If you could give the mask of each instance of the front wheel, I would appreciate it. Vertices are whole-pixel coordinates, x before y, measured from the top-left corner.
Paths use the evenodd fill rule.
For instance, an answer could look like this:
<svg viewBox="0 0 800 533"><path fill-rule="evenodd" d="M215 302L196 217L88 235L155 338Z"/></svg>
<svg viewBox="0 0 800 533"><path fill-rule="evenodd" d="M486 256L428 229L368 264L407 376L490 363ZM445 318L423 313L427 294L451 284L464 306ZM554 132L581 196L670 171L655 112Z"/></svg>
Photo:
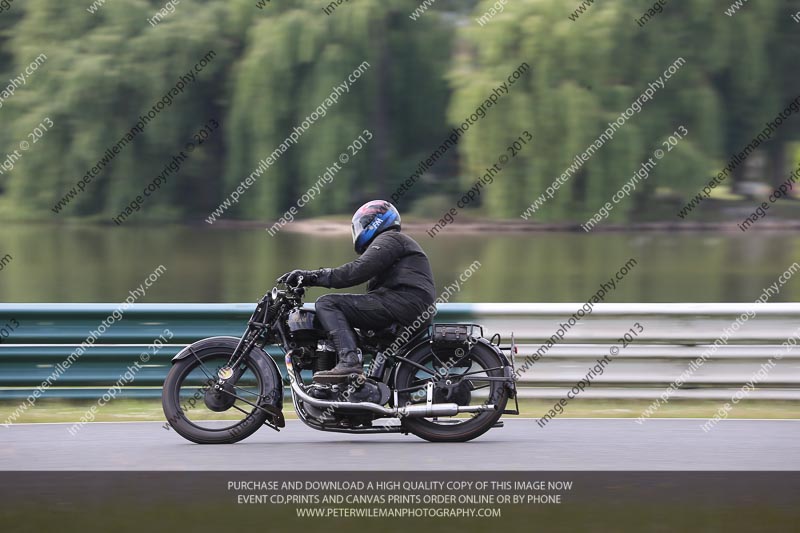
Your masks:
<svg viewBox="0 0 800 533"><path fill-rule="evenodd" d="M395 381L400 406L423 404L427 401L427 391L429 383L433 383L433 403L455 403L462 406L470 405L493 404L497 409L473 413L463 413L452 417L404 418L402 424L411 433L431 442L464 442L474 439L492 428L502 415L508 400L508 390L503 381L491 381L484 378L503 378L505 362L489 346L477 342L468 353L462 348L441 348L427 343L412 352L406 357L426 369L401 362L396 372Z"/></svg>
<svg viewBox="0 0 800 533"><path fill-rule="evenodd" d="M281 382L267 360L269 356L261 350L254 347L238 368L229 368L228 365L239 339L218 337L198 342L191 346L190 355L175 362L169 372L164 384L162 396L163 409L169 426L186 439L199 444L217 444L237 442L253 434L263 425L269 415L263 408L276 409L281 403L282 398L276 398L282 391ZM217 388L219 378L226 379L222 388Z"/></svg>

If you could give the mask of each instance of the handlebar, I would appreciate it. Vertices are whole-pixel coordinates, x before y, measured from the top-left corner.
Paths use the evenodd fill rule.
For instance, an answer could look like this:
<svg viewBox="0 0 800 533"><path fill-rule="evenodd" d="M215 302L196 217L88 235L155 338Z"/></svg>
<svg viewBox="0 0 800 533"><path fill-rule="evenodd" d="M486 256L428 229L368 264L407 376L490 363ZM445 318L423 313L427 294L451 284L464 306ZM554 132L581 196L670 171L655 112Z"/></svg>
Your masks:
<svg viewBox="0 0 800 533"><path fill-rule="evenodd" d="M303 276L299 276L296 283L294 285L284 282L283 283L286 287L286 292L293 296L302 297L305 293L305 288L303 285Z"/></svg>

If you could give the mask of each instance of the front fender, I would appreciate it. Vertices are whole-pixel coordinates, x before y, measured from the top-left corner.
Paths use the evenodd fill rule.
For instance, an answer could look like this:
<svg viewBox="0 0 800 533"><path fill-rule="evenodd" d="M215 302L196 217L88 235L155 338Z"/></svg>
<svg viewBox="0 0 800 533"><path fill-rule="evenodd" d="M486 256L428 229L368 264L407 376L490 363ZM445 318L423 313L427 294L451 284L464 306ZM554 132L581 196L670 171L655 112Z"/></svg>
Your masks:
<svg viewBox="0 0 800 533"><path fill-rule="evenodd" d="M221 341L228 342L232 340L238 344L239 339L231 336L217 336L213 337L207 338L195 342L189 345L184 348L172 358L171 363L174 364L179 361L192 356L192 350L197 351L215 345L219 345Z"/></svg>
<svg viewBox="0 0 800 533"><path fill-rule="evenodd" d="M266 389L273 394L267 393L267 398L273 397L274 401L268 402L282 410L283 402L283 382L279 368L271 356L258 346L254 346L248 356L255 364L265 381ZM172 364L193 356L193 352L202 358L206 352L215 348L226 348L233 352L238 345L240 339L232 336L216 336L197 341L187 346L172 358Z"/></svg>

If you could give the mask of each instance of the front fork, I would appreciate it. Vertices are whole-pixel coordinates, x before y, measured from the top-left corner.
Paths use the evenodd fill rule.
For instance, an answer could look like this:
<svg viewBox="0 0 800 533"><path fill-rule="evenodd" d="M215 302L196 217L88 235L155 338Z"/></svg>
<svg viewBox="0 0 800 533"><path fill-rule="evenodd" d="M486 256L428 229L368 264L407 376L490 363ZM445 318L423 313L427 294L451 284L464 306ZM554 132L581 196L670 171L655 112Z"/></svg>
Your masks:
<svg viewBox="0 0 800 533"><path fill-rule="evenodd" d="M222 392L226 383L236 384L247 369L242 363L251 351L255 345L258 337L257 332L252 321L248 325L248 327L240 339L226 366L219 370L214 388L217 391ZM259 405L251 404L260 410L264 410L263 402L259 401ZM266 409L270 414L275 415L272 409ZM280 372L278 372L278 378L281 379ZM262 326L265 324L257 324Z"/></svg>

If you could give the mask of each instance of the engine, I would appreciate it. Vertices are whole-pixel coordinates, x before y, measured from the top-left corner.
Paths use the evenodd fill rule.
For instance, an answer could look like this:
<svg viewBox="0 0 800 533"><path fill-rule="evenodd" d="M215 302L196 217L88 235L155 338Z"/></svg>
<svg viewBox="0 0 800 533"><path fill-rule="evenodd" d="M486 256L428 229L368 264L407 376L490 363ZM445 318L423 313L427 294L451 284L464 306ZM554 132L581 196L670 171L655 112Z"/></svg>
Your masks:
<svg viewBox="0 0 800 533"><path fill-rule="evenodd" d="M317 399L328 401L355 403L368 402L382 405L388 402L390 395L390 388L385 384L366 377L336 384L327 384L313 383L308 386L306 390L308 394ZM335 421L341 423L349 423L353 425L366 425L370 423L372 416L362 414L334 412L323 408L305 405L306 411L312 416L322 421Z"/></svg>
<svg viewBox="0 0 800 533"><path fill-rule="evenodd" d="M306 392L314 398L327 401L347 403L359 403L366 402L384 405L390 400L390 389L386 384L364 376L360 376L340 383L313 383L306 385ZM310 370L314 373L329 370L335 366L337 358L335 349L329 341L320 338L313 349L310 345L295 349L294 365L297 369ZM360 425L369 423L373 416L361 414L334 412L328 409L311 406L306 404L304 407L308 414L321 421L345 423L352 425Z"/></svg>
<svg viewBox="0 0 800 533"><path fill-rule="evenodd" d="M313 383L307 387L308 394L318 399L329 401L358 403L363 402L375 403L381 405L385 404L389 400L390 391L388 387L383 383L368 378L366 379L357 379L350 382L345 382L337 384L327 384Z"/></svg>

